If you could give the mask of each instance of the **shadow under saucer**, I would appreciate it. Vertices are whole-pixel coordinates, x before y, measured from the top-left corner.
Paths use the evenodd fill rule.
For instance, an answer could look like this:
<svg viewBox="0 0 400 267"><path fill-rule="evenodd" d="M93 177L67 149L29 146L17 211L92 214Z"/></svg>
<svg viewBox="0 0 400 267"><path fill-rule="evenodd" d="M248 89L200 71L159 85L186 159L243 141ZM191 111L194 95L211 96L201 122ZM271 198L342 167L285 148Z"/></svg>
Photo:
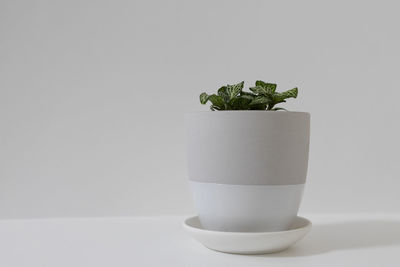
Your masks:
<svg viewBox="0 0 400 267"><path fill-rule="evenodd" d="M358 220L356 221L342 222L338 223L314 224L310 233L299 244L279 253L266 255L258 255L258 257L297 257L313 255L325 253L337 250L346 250L386 246L396 245L400 244L400 220Z"/></svg>

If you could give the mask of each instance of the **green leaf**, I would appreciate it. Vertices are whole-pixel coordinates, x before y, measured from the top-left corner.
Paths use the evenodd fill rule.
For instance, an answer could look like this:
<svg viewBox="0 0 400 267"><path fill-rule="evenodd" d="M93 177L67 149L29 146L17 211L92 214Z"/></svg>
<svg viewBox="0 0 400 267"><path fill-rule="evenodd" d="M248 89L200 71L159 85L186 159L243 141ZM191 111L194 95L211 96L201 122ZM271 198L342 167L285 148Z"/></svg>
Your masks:
<svg viewBox="0 0 400 267"><path fill-rule="evenodd" d="M296 98L298 93L298 89L297 88L293 88L293 89L280 93L275 93L273 99L275 104L283 102L286 102L285 99L292 98Z"/></svg>
<svg viewBox="0 0 400 267"><path fill-rule="evenodd" d="M250 87L249 90L251 90L253 93L261 95L266 95L267 93L267 92L266 88L265 88L261 86L257 86L253 87Z"/></svg>
<svg viewBox="0 0 400 267"><path fill-rule="evenodd" d="M255 97L256 95L251 92L249 92L241 91L240 94L240 96L248 96Z"/></svg>
<svg viewBox="0 0 400 267"><path fill-rule="evenodd" d="M262 81L258 80L255 84L256 86L260 86L264 88L270 93L274 93L276 89L277 85L277 84L270 83L266 83Z"/></svg>
<svg viewBox="0 0 400 267"><path fill-rule="evenodd" d="M263 104L263 105L271 103L271 98L264 96L258 96L256 97L255 97L253 101L249 104L252 105L254 105Z"/></svg>
<svg viewBox="0 0 400 267"><path fill-rule="evenodd" d="M234 85L227 85L226 87L226 91L229 97L229 100L231 100L235 97L239 95L242 90L244 85L244 81L243 81L239 83Z"/></svg>
<svg viewBox="0 0 400 267"><path fill-rule="evenodd" d="M280 96L278 95L274 95L274 96L271 102L272 103L275 105L276 104L286 102L286 100Z"/></svg>
<svg viewBox="0 0 400 267"><path fill-rule="evenodd" d="M266 105L264 104L258 104L256 105L250 105L250 110L264 110L266 109Z"/></svg>
<svg viewBox="0 0 400 267"><path fill-rule="evenodd" d="M249 99L251 102L255 97L255 95L249 95L245 94L240 96L242 98Z"/></svg>
<svg viewBox="0 0 400 267"><path fill-rule="evenodd" d="M212 111L219 110L221 110L219 107L212 105L211 104L210 108Z"/></svg>
<svg viewBox="0 0 400 267"><path fill-rule="evenodd" d="M257 80L255 83L256 86L266 87L266 83L260 80Z"/></svg>
<svg viewBox="0 0 400 267"><path fill-rule="evenodd" d="M208 94L204 92L200 94L200 100L201 104L206 104L208 100Z"/></svg>
<svg viewBox="0 0 400 267"><path fill-rule="evenodd" d="M230 97L227 91L227 87L226 86L222 86L222 87L218 89L218 95L221 96L226 103L229 102L230 98Z"/></svg>
<svg viewBox="0 0 400 267"><path fill-rule="evenodd" d="M271 109L275 111L281 110L288 111L284 108L278 107Z"/></svg>
<svg viewBox="0 0 400 267"><path fill-rule="evenodd" d="M240 97L241 96L234 98L230 104L232 109L235 110L248 110L250 106L249 105L251 101L252 103L252 99L244 96Z"/></svg>
<svg viewBox="0 0 400 267"><path fill-rule="evenodd" d="M208 96L208 100L211 102L215 109L220 110L226 109L225 108L225 103L222 97L218 95L214 94Z"/></svg>
<svg viewBox="0 0 400 267"><path fill-rule="evenodd" d="M298 88L293 88L293 89L280 93L279 94L280 98L286 99L289 98L296 98L298 94Z"/></svg>

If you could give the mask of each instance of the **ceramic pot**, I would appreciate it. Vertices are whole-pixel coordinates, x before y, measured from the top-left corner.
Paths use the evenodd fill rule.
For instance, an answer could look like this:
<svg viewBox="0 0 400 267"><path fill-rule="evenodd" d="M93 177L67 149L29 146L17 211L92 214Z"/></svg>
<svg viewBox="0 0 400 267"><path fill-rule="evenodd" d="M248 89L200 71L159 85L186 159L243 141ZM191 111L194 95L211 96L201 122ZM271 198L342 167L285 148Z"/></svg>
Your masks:
<svg viewBox="0 0 400 267"><path fill-rule="evenodd" d="M188 175L195 206L201 223L205 229L221 231L244 232L279 231L287 230L297 215L303 192L307 171L309 146L310 114L303 112L266 111L211 111L189 113L185 115Z"/></svg>

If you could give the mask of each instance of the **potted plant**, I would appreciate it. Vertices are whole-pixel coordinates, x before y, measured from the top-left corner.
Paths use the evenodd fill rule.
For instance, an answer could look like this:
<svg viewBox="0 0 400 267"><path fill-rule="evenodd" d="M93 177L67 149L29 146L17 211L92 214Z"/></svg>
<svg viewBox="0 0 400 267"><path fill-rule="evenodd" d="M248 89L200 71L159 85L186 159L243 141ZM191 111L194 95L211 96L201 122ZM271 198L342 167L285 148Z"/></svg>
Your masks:
<svg viewBox="0 0 400 267"><path fill-rule="evenodd" d="M195 206L201 223L205 229L221 231L244 232L277 231L287 230L296 217L302 196L307 172L309 144L310 113L288 111L275 105L285 102L289 98L297 98L298 88L282 92L276 92L276 84L257 81L249 92L243 91L244 82L220 87L216 94L201 93L200 100L201 104L211 103L211 111L189 113L185 115L188 175Z"/></svg>

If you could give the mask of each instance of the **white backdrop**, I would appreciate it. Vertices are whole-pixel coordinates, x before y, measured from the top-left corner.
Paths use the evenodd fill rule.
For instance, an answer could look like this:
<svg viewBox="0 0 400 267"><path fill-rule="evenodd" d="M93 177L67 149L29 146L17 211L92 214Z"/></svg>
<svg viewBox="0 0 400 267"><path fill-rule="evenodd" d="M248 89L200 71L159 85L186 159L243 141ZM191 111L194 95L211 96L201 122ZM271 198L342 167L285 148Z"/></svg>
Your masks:
<svg viewBox="0 0 400 267"><path fill-rule="evenodd" d="M400 110L399 66L400 58L399 5L394 1L184 1L121 1L57 1L1 0L0 5L0 218L25 217L181 214L194 212L186 182L186 166L184 149L183 112L209 109L199 104L198 95L203 91L212 92L221 85L246 80L246 87L257 79L276 82L281 90L299 86L299 98L286 104L290 110L309 111L312 115L312 131L308 182L300 212L400 212L399 188Z"/></svg>

